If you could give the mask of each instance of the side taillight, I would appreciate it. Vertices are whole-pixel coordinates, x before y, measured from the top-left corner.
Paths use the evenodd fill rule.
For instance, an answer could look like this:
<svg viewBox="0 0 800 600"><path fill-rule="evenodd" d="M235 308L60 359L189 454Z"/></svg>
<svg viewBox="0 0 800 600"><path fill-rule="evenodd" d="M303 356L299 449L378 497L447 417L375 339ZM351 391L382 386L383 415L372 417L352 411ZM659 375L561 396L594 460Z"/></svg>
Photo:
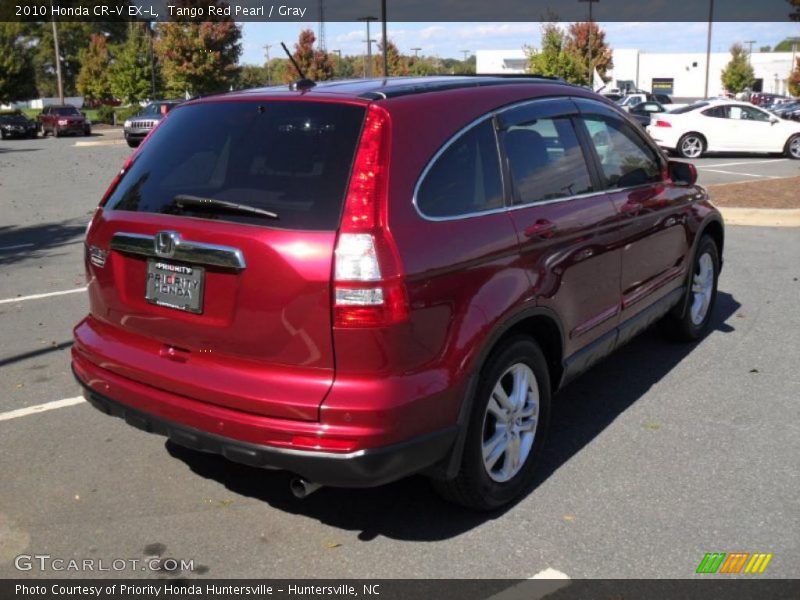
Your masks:
<svg viewBox="0 0 800 600"><path fill-rule="evenodd" d="M656 120L653 124L654 127L672 127L671 123L667 121L661 120Z"/></svg>
<svg viewBox="0 0 800 600"><path fill-rule="evenodd" d="M387 222L388 175L389 171L391 124L389 113L375 105L369 105L347 192L340 230L336 246L334 264L334 326L339 327L372 327L389 325L407 319L409 311L401 261Z"/></svg>

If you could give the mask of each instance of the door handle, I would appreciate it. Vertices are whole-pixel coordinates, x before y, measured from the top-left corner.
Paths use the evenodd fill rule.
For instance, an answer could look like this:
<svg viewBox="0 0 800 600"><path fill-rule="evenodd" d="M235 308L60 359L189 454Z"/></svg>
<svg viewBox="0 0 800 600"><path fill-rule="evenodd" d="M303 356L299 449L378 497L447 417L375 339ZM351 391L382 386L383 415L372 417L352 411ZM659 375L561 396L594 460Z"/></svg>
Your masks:
<svg viewBox="0 0 800 600"><path fill-rule="evenodd" d="M555 223L545 219L538 219L535 223L524 230L524 235L527 237L541 236L548 237L555 231L556 227Z"/></svg>
<svg viewBox="0 0 800 600"><path fill-rule="evenodd" d="M641 210L643 206L640 202L636 201L628 200L620 207L620 211L624 214L638 214Z"/></svg>

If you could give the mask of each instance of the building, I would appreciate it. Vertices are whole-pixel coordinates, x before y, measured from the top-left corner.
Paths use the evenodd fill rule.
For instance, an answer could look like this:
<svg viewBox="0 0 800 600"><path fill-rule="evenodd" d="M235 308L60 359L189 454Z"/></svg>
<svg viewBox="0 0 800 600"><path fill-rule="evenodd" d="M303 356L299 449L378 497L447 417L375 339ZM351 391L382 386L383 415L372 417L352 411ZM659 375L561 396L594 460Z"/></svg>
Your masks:
<svg viewBox="0 0 800 600"><path fill-rule="evenodd" d="M677 99L695 99L704 97L706 54L702 53L651 53L633 49L613 49L614 69L607 74L611 77L609 87L641 89L669 94ZM753 91L787 94L787 81L794 63L792 52L755 52L749 57L757 79ZM527 59L524 49L514 50L478 50L476 69L478 74L524 73ZM711 53L708 89L708 96L718 96L724 91L721 81L721 73L730 60L730 52Z"/></svg>

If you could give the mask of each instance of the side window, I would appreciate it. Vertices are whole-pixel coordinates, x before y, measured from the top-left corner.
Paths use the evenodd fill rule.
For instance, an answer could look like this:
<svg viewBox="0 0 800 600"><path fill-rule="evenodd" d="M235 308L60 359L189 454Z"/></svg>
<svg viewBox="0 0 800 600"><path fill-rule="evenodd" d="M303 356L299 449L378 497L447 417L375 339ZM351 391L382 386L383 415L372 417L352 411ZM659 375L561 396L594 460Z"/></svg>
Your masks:
<svg viewBox="0 0 800 600"><path fill-rule="evenodd" d="M511 127L504 135L504 143L515 191L514 204L530 204L543 201L577 195L593 191L587 166L571 120L567 116L557 118L543 118L521 125Z"/></svg>
<svg viewBox="0 0 800 600"><path fill-rule="evenodd" d="M727 107L723 106L716 106L702 111L702 114L705 116L717 118L728 118Z"/></svg>
<svg viewBox="0 0 800 600"><path fill-rule="evenodd" d="M740 106L732 106L730 107L732 118L737 118L743 120L766 122L769 121L769 115L761 110L752 107ZM733 117L734 113L738 116Z"/></svg>
<svg viewBox="0 0 800 600"><path fill-rule="evenodd" d="M427 172L419 187L416 200L418 209L426 216L435 217L454 217L504 207L502 184L493 124L491 120L487 119L461 135L447 147Z"/></svg>
<svg viewBox="0 0 800 600"><path fill-rule="evenodd" d="M662 180L660 162L655 152L628 126L622 122L597 116L588 116L583 118L600 161L602 172L607 182L608 187L615 188L630 187Z"/></svg>

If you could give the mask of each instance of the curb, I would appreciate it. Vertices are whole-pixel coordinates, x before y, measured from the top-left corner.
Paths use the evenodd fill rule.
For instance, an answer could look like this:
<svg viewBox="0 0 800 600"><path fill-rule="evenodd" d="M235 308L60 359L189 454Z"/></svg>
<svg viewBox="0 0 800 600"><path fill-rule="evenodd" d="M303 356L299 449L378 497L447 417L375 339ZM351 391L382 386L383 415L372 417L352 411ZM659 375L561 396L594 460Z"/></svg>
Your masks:
<svg viewBox="0 0 800 600"><path fill-rule="evenodd" d="M718 207L722 215L726 225L760 226L765 227L800 227L800 209L769 209L726 207Z"/></svg>

